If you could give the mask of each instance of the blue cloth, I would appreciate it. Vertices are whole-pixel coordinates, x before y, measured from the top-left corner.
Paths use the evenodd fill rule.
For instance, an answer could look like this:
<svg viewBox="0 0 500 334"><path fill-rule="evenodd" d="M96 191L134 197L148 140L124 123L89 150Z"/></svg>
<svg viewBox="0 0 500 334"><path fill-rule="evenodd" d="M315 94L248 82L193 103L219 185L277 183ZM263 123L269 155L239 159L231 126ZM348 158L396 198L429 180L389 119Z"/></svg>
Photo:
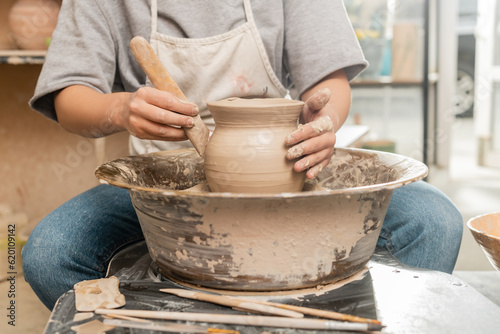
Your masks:
<svg viewBox="0 0 500 334"><path fill-rule="evenodd" d="M143 239L141 229L127 190L107 185L100 185L70 200L44 218L34 229L22 251L24 276L42 302L51 310L58 298L80 281L105 277L109 262L114 254L125 246ZM401 262L412 266L437 270L451 273L456 261L463 231L463 220L457 209L447 197L435 188L421 181L394 190L377 246L386 248Z"/></svg>

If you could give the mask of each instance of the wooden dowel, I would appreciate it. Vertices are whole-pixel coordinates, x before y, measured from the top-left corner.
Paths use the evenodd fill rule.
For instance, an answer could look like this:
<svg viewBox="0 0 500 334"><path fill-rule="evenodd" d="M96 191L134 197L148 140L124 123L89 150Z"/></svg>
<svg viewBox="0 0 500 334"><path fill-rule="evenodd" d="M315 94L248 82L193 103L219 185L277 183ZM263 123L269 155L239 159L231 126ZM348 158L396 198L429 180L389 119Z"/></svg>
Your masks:
<svg viewBox="0 0 500 334"><path fill-rule="evenodd" d="M362 323L381 324L381 322L377 320L336 312L300 306L276 303L272 302L260 301L254 301L257 303L295 311L305 314L324 318L343 321L355 322Z"/></svg>
<svg viewBox="0 0 500 334"><path fill-rule="evenodd" d="M221 304L221 301L226 300L230 300L234 303L239 302L238 306L234 306L233 304L222 304L228 306L241 308L241 303L248 303L259 304L265 306L272 307L275 309L283 309L297 312L303 315L305 314L330 319L344 321L376 324L380 325L381 321L335 312L299 306L263 301L246 299L238 297L215 295L181 289L160 289L160 291L169 293L186 298L208 301ZM256 308L251 310L259 312Z"/></svg>
<svg viewBox="0 0 500 334"><path fill-rule="evenodd" d="M137 35L131 40L130 45L131 50L135 58L155 88L172 94L182 100L187 101L187 98L164 66L146 39Z"/></svg>
<svg viewBox="0 0 500 334"><path fill-rule="evenodd" d="M304 316L302 313L273 306L260 304L253 301L233 298L225 296L204 293L181 289L160 289L160 291L175 295L180 297L197 300L209 302L216 304L223 305L244 310L253 311L264 314L269 314L287 317L298 318L303 318Z"/></svg>
<svg viewBox="0 0 500 334"><path fill-rule="evenodd" d="M119 319L124 320L132 321L137 322L147 322L149 321L141 318L132 317L128 316L118 315L114 314L116 315L107 315L106 317Z"/></svg>
<svg viewBox="0 0 500 334"><path fill-rule="evenodd" d="M378 331L382 329L382 325L363 323L339 322L339 321L303 318L290 318L270 316L238 315L177 312L136 310L119 310L97 309L94 313L105 315L111 315L115 314L136 317L169 320L174 320L213 323L220 323L238 325L288 328L306 329L329 330L359 331Z"/></svg>

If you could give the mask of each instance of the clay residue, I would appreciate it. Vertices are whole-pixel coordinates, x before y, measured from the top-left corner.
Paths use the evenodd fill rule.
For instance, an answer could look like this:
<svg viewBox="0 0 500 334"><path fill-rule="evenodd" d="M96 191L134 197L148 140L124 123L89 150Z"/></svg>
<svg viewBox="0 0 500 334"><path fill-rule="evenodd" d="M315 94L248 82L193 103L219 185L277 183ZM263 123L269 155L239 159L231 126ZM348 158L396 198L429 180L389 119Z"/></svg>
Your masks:
<svg viewBox="0 0 500 334"><path fill-rule="evenodd" d="M338 205L328 205L322 201L335 201L335 199L311 199L304 208L280 202L278 209L275 203L267 203L261 200L261 205L249 206L244 202L235 201L232 205L218 207L216 211L208 210L204 212L203 223L196 226L199 231L211 231L206 237L206 245L218 249L230 246L232 263L229 269L229 275L234 278L243 277L260 277L264 280L268 278L275 281L287 281L290 286L301 286L303 281L315 281L331 274L334 262L348 259L353 248L360 239L365 236L364 219L371 208L362 205L356 200L346 201L342 212L335 209ZM196 257L189 257L192 262L196 262ZM268 219L261 219L263 214Z"/></svg>
<svg viewBox="0 0 500 334"><path fill-rule="evenodd" d="M79 312L74 315L73 321L77 322L80 321L92 318L94 315L94 313L92 312Z"/></svg>
<svg viewBox="0 0 500 334"><path fill-rule="evenodd" d="M175 253L176 256L178 260L188 260L188 256L186 250L184 249L181 251L177 250Z"/></svg>
<svg viewBox="0 0 500 334"><path fill-rule="evenodd" d="M263 301L278 301L294 299L297 300L304 300L311 295L320 296L341 288L344 286L353 282L362 280L366 275L368 269L366 266L351 276L328 284L324 284L302 289L273 291L239 291L219 289L215 289L192 285L188 283L175 280L174 281L179 284L195 290L212 293L244 298L249 299Z"/></svg>
<svg viewBox="0 0 500 334"><path fill-rule="evenodd" d="M318 134L329 131L332 131L334 128L333 122L329 116L323 116L316 120L309 123L308 123L316 134Z"/></svg>
<svg viewBox="0 0 500 334"><path fill-rule="evenodd" d="M74 287L75 293L75 307L77 311L93 311L99 308L117 308L125 305L125 296L118 290L119 280L113 276L112 277L93 280L88 280L77 283Z"/></svg>
<svg viewBox="0 0 500 334"><path fill-rule="evenodd" d="M296 138L297 134L304 132L306 126L310 126L314 134L318 135L325 132L331 131L334 129L334 125L330 117L331 116L323 116L316 120L308 123L304 125L300 124L296 130L286 136L285 140L285 144L289 145L296 142L297 140ZM292 159L300 156L304 153L297 155L291 154L294 152L289 150L287 158Z"/></svg>
<svg viewBox="0 0 500 334"><path fill-rule="evenodd" d="M302 145L298 145L294 146L287 151L287 158L290 159L294 159L300 157L304 154L304 150Z"/></svg>
<svg viewBox="0 0 500 334"><path fill-rule="evenodd" d="M308 181L306 181L304 185L303 192L312 191L327 191L329 190L320 185L314 182Z"/></svg>
<svg viewBox="0 0 500 334"><path fill-rule="evenodd" d="M331 96L331 92L329 88L323 88L319 90L312 96L306 101L306 104L310 110L315 111L319 110L325 106L329 101Z"/></svg>
<svg viewBox="0 0 500 334"><path fill-rule="evenodd" d="M304 131L304 126L303 124L299 124L296 130L295 130L291 133L287 135L285 139L285 143L288 145L295 142L295 138L296 134L297 134Z"/></svg>

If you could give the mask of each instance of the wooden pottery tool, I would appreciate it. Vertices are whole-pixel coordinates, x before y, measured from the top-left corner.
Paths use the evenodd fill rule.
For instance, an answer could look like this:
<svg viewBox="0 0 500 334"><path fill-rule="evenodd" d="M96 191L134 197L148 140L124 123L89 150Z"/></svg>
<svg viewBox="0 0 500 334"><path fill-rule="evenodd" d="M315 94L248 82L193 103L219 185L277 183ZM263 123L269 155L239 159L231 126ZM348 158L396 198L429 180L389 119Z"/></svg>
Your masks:
<svg viewBox="0 0 500 334"><path fill-rule="evenodd" d="M123 315L137 317L168 320L175 320L199 322L254 326L305 329L328 330L359 331L380 331L384 326L376 324L341 322L340 321L305 318L293 318L269 316L245 315L221 314L194 313L184 312L155 311L137 310L116 310L98 309L94 313L105 315Z"/></svg>
<svg viewBox="0 0 500 334"><path fill-rule="evenodd" d="M259 312L271 314L275 309L289 310L293 311L301 315L302 318L304 314L313 316L336 320L364 323L368 323L381 325L381 321L336 312L299 306L264 301L244 299L244 298L216 295L190 291L182 289L160 289L160 291L176 295L181 297L198 300L211 302L213 303L245 309L257 311L263 309L253 306L255 305L266 306L268 307ZM273 314L277 315L290 316L285 314L272 313ZM248 308L247 305L252 305L252 309Z"/></svg>
<svg viewBox="0 0 500 334"><path fill-rule="evenodd" d="M252 311L265 314L269 314L287 317L298 318L303 318L303 314L295 311L283 309L273 306L260 304L250 300L241 299L218 295L197 292L181 289L160 289L160 291L176 295L180 297L197 300L210 302L216 304L223 305L239 309L245 311Z"/></svg>
<svg viewBox="0 0 500 334"><path fill-rule="evenodd" d="M171 93L181 100L188 101L186 97L171 76L154 51L146 39L137 35L131 40L130 45L131 50L135 58L155 88ZM183 128L186 134L199 154L204 157L205 150L209 137L209 130L199 115L198 115L193 118L195 124L190 128Z"/></svg>

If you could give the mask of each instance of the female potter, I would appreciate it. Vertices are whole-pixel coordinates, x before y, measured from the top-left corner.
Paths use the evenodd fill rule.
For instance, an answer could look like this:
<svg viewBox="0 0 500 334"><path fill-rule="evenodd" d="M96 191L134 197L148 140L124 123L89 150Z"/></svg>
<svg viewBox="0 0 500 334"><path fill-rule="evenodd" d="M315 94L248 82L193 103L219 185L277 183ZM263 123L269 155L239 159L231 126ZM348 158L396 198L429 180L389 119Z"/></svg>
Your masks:
<svg viewBox="0 0 500 334"><path fill-rule="evenodd" d="M164 149L187 139L181 127L191 127L193 116L199 112L204 116L204 103L233 96L284 97L288 86L293 98L306 101L301 117L304 124L326 115L331 117L337 130L347 117L350 104L350 81L367 65L341 0L291 1L244 0L238 1L184 1L162 0L87 1L65 0L62 5L58 21L31 106L73 133L88 137L100 137L123 131L131 133L130 153L139 154ZM109 261L115 252L128 244L144 239L127 190L101 185L74 198L51 213L36 226L23 250L24 277L47 307L52 308L58 297L82 280L104 277ZM416 183L394 193L385 222L381 246L391 245L390 250L406 263L423 267L451 271L455 262L462 230L462 220L456 209L443 194L423 183ZM144 86L147 78L130 53L129 43L134 36L143 36L149 40L169 71L192 103L178 100L168 93ZM307 176L311 178L328 163L334 151L335 135L331 130L319 135L310 127L304 126L303 131L295 134L286 144L298 146L303 155L293 164L296 171L307 171ZM333 93L330 99L321 99L320 88L327 88ZM438 246L440 257L435 256Z"/></svg>

